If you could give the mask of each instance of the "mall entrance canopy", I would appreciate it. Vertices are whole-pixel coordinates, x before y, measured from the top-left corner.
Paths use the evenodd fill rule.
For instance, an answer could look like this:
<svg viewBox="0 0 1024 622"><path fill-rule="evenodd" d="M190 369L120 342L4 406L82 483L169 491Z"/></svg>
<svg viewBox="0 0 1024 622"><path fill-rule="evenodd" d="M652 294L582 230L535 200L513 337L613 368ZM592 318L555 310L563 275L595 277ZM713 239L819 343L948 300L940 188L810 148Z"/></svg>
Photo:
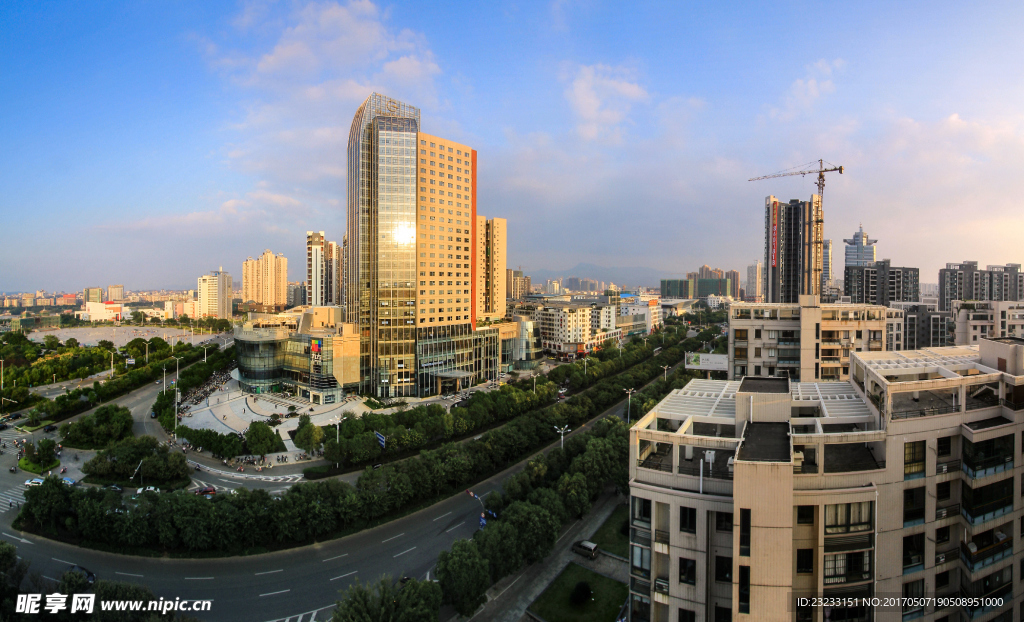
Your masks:
<svg viewBox="0 0 1024 622"><path fill-rule="evenodd" d="M434 373L438 394L454 393L470 386L473 373L463 370L450 370L446 371L439 371Z"/></svg>

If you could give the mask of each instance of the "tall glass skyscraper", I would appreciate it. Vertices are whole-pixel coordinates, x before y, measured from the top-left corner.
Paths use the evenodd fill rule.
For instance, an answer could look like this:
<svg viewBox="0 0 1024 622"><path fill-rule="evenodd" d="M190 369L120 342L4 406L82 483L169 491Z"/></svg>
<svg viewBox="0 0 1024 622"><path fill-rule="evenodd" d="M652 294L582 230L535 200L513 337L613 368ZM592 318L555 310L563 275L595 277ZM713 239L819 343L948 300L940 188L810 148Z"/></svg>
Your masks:
<svg viewBox="0 0 1024 622"><path fill-rule="evenodd" d="M878 241L874 239L869 239L862 226L860 226L858 231L854 233L853 239L843 239L846 245L845 252L845 267L858 266L871 266L876 260L876 250L875 245Z"/></svg>
<svg viewBox="0 0 1024 622"><path fill-rule="evenodd" d="M416 172L417 138L420 122L420 109L374 92L357 110L350 130L348 148L347 235L348 233L346 300L347 321L357 325L360 336L360 390L379 396L400 397L417 395L415 380L416 282Z"/></svg>

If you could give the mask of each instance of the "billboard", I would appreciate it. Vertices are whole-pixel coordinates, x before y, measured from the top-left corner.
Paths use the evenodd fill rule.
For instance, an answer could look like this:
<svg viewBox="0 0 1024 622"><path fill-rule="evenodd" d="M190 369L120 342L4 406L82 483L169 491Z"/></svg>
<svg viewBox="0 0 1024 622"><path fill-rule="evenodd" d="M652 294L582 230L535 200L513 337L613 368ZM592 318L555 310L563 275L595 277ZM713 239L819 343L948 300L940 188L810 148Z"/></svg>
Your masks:
<svg viewBox="0 0 1024 622"><path fill-rule="evenodd" d="M315 374L322 374L322 352L323 340L319 338L315 338L311 340L310 350L311 368L311 372Z"/></svg>
<svg viewBox="0 0 1024 622"><path fill-rule="evenodd" d="M685 368L713 371L728 371L728 356L723 354L712 354L696 352L686 353L685 360Z"/></svg>
<svg viewBox="0 0 1024 622"><path fill-rule="evenodd" d="M778 222L779 210L777 201L773 201L771 208L771 250L770 255L771 267L777 267L778 239Z"/></svg>

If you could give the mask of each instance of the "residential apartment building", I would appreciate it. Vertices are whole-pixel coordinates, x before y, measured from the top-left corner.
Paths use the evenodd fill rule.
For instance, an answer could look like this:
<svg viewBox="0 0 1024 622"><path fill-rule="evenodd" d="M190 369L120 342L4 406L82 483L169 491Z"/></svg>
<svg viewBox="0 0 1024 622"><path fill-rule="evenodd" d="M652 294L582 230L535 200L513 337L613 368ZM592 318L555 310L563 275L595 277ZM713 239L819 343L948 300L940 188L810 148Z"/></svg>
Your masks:
<svg viewBox="0 0 1024 622"><path fill-rule="evenodd" d="M984 270L979 269L977 261L965 261L958 264L949 262L939 273L938 293L940 310L951 310L953 300L990 301L1024 301L1024 275L1019 264L1007 264L1003 266L990 265Z"/></svg>
<svg viewBox="0 0 1024 622"><path fill-rule="evenodd" d="M1020 616L1024 549L1020 544L1022 505L1017 479L1022 475L1021 434L1024 430L1024 339L981 340L978 347L953 347L897 352L854 352L848 383L800 382L785 378L746 378L730 381L695 380L668 395L630 429L630 621L637 622L715 621L802 622L894 620L1016 622ZM833 599L826 607L799 603L799 598Z"/></svg>
<svg viewBox="0 0 1024 622"><path fill-rule="evenodd" d="M951 313L956 345L977 345L982 338L1012 337L1024 338L1024 302L1012 301L956 301L951 302Z"/></svg>
<svg viewBox="0 0 1024 622"><path fill-rule="evenodd" d="M521 300L531 293L531 281L529 276L525 276L521 270L506 269L506 293L507 299L514 300ZM561 286L556 282L552 282L559 287L553 287L553 289L561 290ZM554 295L557 291L546 292Z"/></svg>
<svg viewBox="0 0 1024 622"><path fill-rule="evenodd" d="M103 289L98 287L90 287L83 290L83 303L94 302L104 302Z"/></svg>
<svg viewBox="0 0 1024 622"><path fill-rule="evenodd" d="M196 317L212 317L220 319L230 319L232 315L232 277L221 268L217 271L212 271L209 275L205 275L198 278L197 291L198 292Z"/></svg>
<svg viewBox="0 0 1024 622"><path fill-rule="evenodd" d="M259 258L255 259L249 257L243 263L242 301L277 307L282 310L289 305L288 294L288 275L287 258L282 254L275 255L271 250L267 249Z"/></svg>
<svg viewBox="0 0 1024 622"><path fill-rule="evenodd" d="M690 281L687 279L661 279L660 294L663 298L673 298L688 299L692 297L690 291L689 285Z"/></svg>
<svg viewBox="0 0 1024 622"><path fill-rule="evenodd" d="M903 311L904 323L903 335L904 341L904 349L913 350L936 347L945 347L955 345L955 323L952 313L948 311L938 311L936 301L926 302L894 302L889 305Z"/></svg>
<svg viewBox="0 0 1024 622"><path fill-rule="evenodd" d="M833 272L833 245L831 239L825 239L822 244L822 292L824 292L831 284L834 277Z"/></svg>
<svg viewBox="0 0 1024 622"><path fill-rule="evenodd" d="M812 195L810 201L791 200L788 204L779 202L774 196L768 196L765 201L765 301L773 303L796 303L802 295L820 296L823 265L823 215L820 196Z"/></svg>
<svg viewBox="0 0 1024 622"><path fill-rule="evenodd" d="M745 301L758 303L763 302L763 263L759 261L747 267L747 280Z"/></svg>
<svg viewBox="0 0 1024 622"><path fill-rule="evenodd" d="M844 294L853 303L877 304L887 306L895 302L920 302L920 280L918 268L900 267L893 267L887 258L867 265L859 266L846 266L844 273Z"/></svg>
<svg viewBox="0 0 1024 622"><path fill-rule="evenodd" d="M902 310L863 304L821 303L815 296L801 296L799 304L735 303L729 308L729 378L785 376L804 382L819 380L844 381L849 377L850 359L853 353L863 351L903 350L903 314Z"/></svg>
<svg viewBox="0 0 1024 622"><path fill-rule="evenodd" d="M725 278L729 283L729 291L728 295L738 300L741 299L740 294L740 275L738 271L734 270L725 271Z"/></svg>
<svg viewBox="0 0 1024 622"><path fill-rule="evenodd" d="M876 246L877 240L873 239L869 239L862 226L860 226L851 239L844 239L845 246L845 266L867 266L873 264L876 260Z"/></svg>
<svg viewBox="0 0 1024 622"><path fill-rule="evenodd" d="M506 312L506 243L507 221L502 218L487 219L483 216L476 215L476 238L475 242L476 268L476 312L477 320L492 321L504 319Z"/></svg>
<svg viewBox="0 0 1024 622"><path fill-rule="evenodd" d="M556 354L568 354L585 353L599 347L608 339L620 339L622 335L617 326L618 317L615 306L608 304L547 303L542 305L524 306L516 311L521 315L527 314L540 329L541 343L544 350Z"/></svg>
<svg viewBox="0 0 1024 622"><path fill-rule="evenodd" d="M107 289L107 294L106 298L110 301L123 301L125 297L124 285L110 285Z"/></svg>
<svg viewBox="0 0 1024 622"><path fill-rule="evenodd" d="M307 302L312 306L324 306L328 304L326 296L329 290L327 283L328 276L326 272L325 252L327 243L324 231L307 231L306 248L307 252L306 259L306 282Z"/></svg>

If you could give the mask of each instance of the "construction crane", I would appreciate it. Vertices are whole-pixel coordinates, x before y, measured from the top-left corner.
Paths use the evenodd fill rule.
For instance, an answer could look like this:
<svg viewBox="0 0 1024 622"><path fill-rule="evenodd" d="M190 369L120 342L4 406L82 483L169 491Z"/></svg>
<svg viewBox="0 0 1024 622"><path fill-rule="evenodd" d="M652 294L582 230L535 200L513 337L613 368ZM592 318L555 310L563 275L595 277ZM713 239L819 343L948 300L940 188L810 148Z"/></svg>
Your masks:
<svg viewBox="0 0 1024 622"><path fill-rule="evenodd" d="M844 170L844 166L836 166L826 161L820 159L816 162L819 168L807 170L795 170L791 169L768 175L749 179L748 181L753 181L799 175L804 176L808 174L817 174L817 185L819 197L823 196L823 192L825 184L825 173L838 171L842 175ZM816 163L814 161L794 168L806 169Z"/></svg>

